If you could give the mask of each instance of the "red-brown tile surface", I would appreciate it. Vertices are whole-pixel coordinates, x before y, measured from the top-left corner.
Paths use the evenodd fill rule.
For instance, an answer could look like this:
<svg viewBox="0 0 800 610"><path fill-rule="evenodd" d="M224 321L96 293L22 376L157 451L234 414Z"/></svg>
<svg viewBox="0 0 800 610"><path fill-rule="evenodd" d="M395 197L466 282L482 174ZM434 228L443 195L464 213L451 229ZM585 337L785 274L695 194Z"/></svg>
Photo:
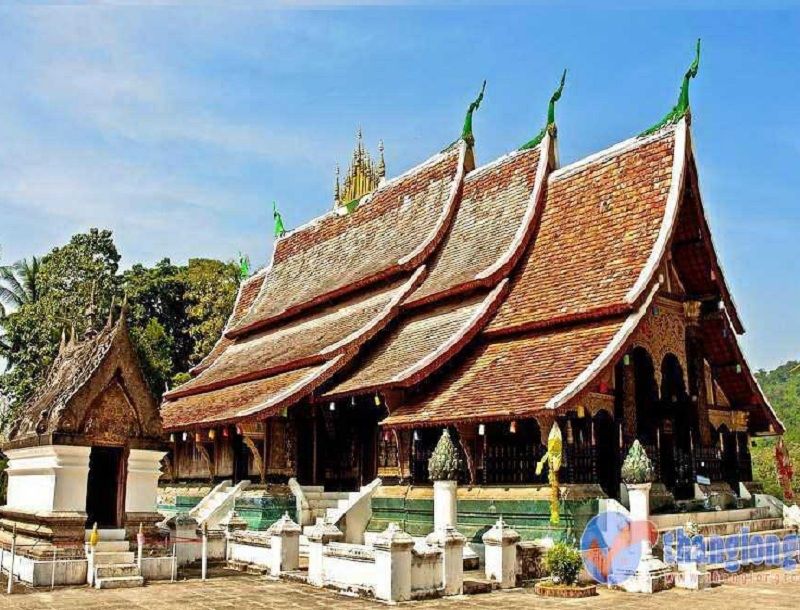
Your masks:
<svg viewBox="0 0 800 610"><path fill-rule="evenodd" d="M453 287L473 281L478 274L495 264L509 249L530 204L541 148L529 150L513 153L499 162L472 172L465 179L462 198L452 227L445 239L425 281L409 301L428 299Z"/></svg>
<svg viewBox="0 0 800 610"><path fill-rule="evenodd" d="M437 351L446 343L462 332L470 319L484 304L485 295L480 295L455 304L449 303L430 310L415 313L397 321L395 327L374 346L363 350L352 373L331 388L326 395L357 392L398 381L397 377Z"/></svg>
<svg viewBox="0 0 800 610"><path fill-rule="evenodd" d="M395 426L422 426L482 419L511 419L531 414L545 407L546 403L575 379L602 351L621 327L623 319L613 321L514 338L495 340L474 347L463 361L427 391L413 398L390 415L385 423Z"/></svg>
<svg viewBox="0 0 800 610"><path fill-rule="evenodd" d="M289 320L281 326L256 334L240 338L230 345L217 360L197 377L176 389L176 393L195 393L207 386L229 385L238 378L252 378L259 373L280 367L293 368L292 363L318 356L320 360L325 358L321 352L348 338L348 343L358 339L353 334L367 329L384 315L384 310L403 288L402 284L395 283L387 287L354 297L345 302L327 307L303 318Z"/></svg>
<svg viewBox="0 0 800 610"><path fill-rule="evenodd" d="M205 425L231 420L241 416L245 412L266 404L299 382L321 372L324 365L301 368L266 378L244 383L201 394L183 397L163 403L161 413L165 430Z"/></svg>
<svg viewBox="0 0 800 610"><path fill-rule="evenodd" d="M663 220L666 202L671 182L675 129L670 129L656 137L644 140L636 146L573 170L551 175L539 230L515 275L510 294L489 326L490 330L504 330L521 325L537 325L551 320L620 304L637 279L652 251Z"/></svg>
<svg viewBox="0 0 800 610"><path fill-rule="evenodd" d="M458 168L459 148L454 147L415 170L388 183L376 191L369 202L359 206L355 212L344 216L329 215L319 221L288 235L277 243L271 270L259 295L250 311L239 324L240 328L249 327L283 314L325 295L345 289L398 266L399 261L430 241L439 220L447 213L446 209Z"/></svg>

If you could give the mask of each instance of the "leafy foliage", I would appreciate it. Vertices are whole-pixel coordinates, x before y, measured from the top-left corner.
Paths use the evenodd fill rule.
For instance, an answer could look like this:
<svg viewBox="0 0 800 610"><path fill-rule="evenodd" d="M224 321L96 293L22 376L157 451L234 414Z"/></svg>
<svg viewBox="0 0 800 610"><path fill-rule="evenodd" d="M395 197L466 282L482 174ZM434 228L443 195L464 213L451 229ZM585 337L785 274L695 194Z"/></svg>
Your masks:
<svg viewBox="0 0 800 610"><path fill-rule="evenodd" d="M794 486L795 493L800 493L800 367L800 362L790 361L770 371L757 371L756 377L779 417L786 427L784 441L792 460L795 469ZM766 493L781 498L782 494L778 481L775 465L775 440L769 438L756 440L756 447L751 448L754 479L763 483Z"/></svg>
<svg viewBox="0 0 800 610"><path fill-rule="evenodd" d="M217 340L232 309L238 285L238 264L205 259L191 259L187 266L175 266L167 258L149 268L139 264L120 274L118 253L110 231L93 229L86 233L74 235L68 244L55 248L41 259L0 269L0 286L6 289L4 301L8 306L0 314L0 355L8 359L8 368L0 377L0 398L8 401L10 408L0 415L0 433L13 417L14 410L30 396L54 361L62 334L74 332L80 338L91 325L97 330L105 323L113 303L121 303L124 293L128 299L127 319L143 370L154 394L158 397L176 376L183 380L190 367L201 360ZM90 301L100 315L87 315Z"/></svg>
<svg viewBox="0 0 800 610"><path fill-rule="evenodd" d="M545 568L554 583L558 584L571 585L576 582L582 566L582 558L579 550L563 542L560 542L553 545L547 552L544 559Z"/></svg>

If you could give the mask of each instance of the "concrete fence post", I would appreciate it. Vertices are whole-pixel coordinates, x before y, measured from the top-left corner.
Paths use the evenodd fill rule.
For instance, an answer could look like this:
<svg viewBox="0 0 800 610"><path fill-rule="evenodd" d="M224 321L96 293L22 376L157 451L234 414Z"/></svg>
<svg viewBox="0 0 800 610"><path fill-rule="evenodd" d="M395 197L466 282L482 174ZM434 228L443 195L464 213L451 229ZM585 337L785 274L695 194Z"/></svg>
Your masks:
<svg viewBox="0 0 800 610"><path fill-rule="evenodd" d="M482 536L485 548L485 575L487 579L495 581L499 583L500 588L511 588L516 586L516 566L517 544L520 539L520 535L506 524L500 517L495 525Z"/></svg>
<svg viewBox="0 0 800 610"><path fill-rule="evenodd" d="M301 532L301 527L291 519L287 511L279 520L269 527L267 532L270 537L270 575L275 577L284 572L295 570L299 569L299 540Z"/></svg>
<svg viewBox="0 0 800 610"><path fill-rule="evenodd" d="M324 560L324 546L331 542L343 540L344 535L335 525L325 520L320 518L312 529L308 536L309 546L308 583L319 587L324 586L325 579Z"/></svg>
<svg viewBox="0 0 800 610"><path fill-rule="evenodd" d="M463 593L463 557L466 538L451 525L447 525L431 533L426 539L427 544L442 551L442 578L444 590L443 595L459 595Z"/></svg>
<svg viewBox="0 0 800 610"><path fill-rule="evenodd" d="M411 571L412 551L414 544L413 538L399 527L397 523L390 523L385 531L379 534L373 543L375 555L375 597L380 600L391 602L407 601L411 599Z"/></svg>

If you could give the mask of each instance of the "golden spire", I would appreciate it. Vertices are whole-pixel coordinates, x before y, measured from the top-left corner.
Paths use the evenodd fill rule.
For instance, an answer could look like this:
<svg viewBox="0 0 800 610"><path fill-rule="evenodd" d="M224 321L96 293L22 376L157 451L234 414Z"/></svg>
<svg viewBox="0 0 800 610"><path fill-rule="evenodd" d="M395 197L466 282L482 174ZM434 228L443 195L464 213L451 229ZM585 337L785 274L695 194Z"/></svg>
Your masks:
<svg viewBox="0 0 800 610"><path fill-rule="evenodd" d="M350 166L345 175L343 184L339 184L339 170L337 165L336 180L334 194L334 206L347 205L360 199L365 195L375 190L379 185L386 172L383 154L383 142L379 145L380 159L377 165L372 159L363 142L363 135L360 127L357 131L356 145L352 154Z"/></svg>

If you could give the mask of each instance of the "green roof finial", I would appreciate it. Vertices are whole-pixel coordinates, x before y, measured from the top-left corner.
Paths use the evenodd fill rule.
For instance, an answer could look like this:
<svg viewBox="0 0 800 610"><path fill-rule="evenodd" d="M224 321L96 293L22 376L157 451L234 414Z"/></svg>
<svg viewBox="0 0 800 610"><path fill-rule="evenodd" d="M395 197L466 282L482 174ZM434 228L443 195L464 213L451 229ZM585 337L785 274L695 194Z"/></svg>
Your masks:
<svg viewBox="0 0 800 610"><path fill-rule="evenodd" d="M552 95L549 101L546 126L531 140L522 146L519 150L525 150L534 148L540 144L549 128L555 125L555 107L556 103L561 97L564 87L567 70L565 69L562 74L559 86Z"/></svg>
<svg viewBox="0 0 800 610"><path fill-rule="evenodd" d="M274 232L274 237L277 238L282 237L286 232L282 219L281 215L277 208L277 205L275 201L273 201Z"/></svg>
<svg viewBox="0 0 800 610"><path fill-rule="evenodd" d="M239 275L241 280L244 280L248 278L250 274L250 261L248 256L243 254L239 251Z"/></svg>
<svg viewBox="0 0 800 610"><path fill-rule="evenodd" d="M481 90L477 98L470 105L467 111L462 132L462 139L466 141L471 147L474 143L474 137L472 127L472 119L474 111L479 108L483 98L486 85L486 80L484 80Z"/></svg>
<svg viewBox="0 0 800 610"><path fill-rule="evenodd" d="M640 134L640 136L645 136L656 132L666 125L676 123L685 116L689 109L689 90L690 80L696 77L699 69L700 51L701 40L698 38L696 45L696 52L694 60L686 72L683 79L677 103L667 115L657 124Z"/></svg>

